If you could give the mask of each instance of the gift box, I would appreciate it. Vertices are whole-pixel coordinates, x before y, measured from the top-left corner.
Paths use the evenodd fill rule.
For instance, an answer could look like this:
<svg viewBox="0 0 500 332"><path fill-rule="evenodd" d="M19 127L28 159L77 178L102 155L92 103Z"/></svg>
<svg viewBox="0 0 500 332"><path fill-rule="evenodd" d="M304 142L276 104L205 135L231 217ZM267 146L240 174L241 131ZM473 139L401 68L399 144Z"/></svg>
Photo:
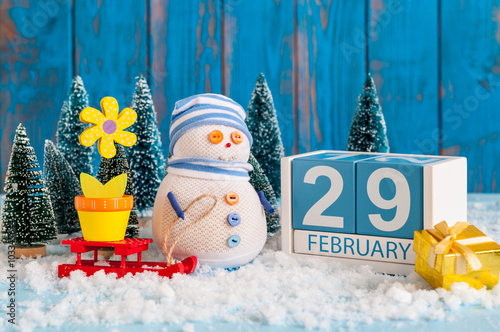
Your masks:
<svg viewBox="0 0 500 332"><path fill-rule="evenodd" d="M492 288L498 283L500 268L500 246L494 241L468 222L459 222L450 228L444 221L429 229L415 232L414 241L414 250L416 254L415 271L435 288L442 287L448 290L454 282L466 282L472 287L479 289L483 287Z"/></svg>

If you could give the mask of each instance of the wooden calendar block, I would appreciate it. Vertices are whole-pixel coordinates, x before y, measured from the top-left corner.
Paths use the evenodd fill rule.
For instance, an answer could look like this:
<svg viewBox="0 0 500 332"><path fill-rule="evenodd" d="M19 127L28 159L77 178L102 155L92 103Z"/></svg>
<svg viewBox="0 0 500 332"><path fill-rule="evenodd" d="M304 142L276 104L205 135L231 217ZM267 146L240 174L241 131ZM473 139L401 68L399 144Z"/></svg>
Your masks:
<svg viewBox="0 0 500 332"><path fill-rule="evenodd" d="M423 229L423 166L443 160L443 158L421 157L380 156L358 163L356 172L357 194L356 211L357 215L356 230L357 234L413 239L414 231Z"/></svg>
<svg viewBox="0 0 500 332"><path fill-rule="evenodd" d="M294 160L292 167L293 171L292 179L293 183L293 225L294 229L322 231L333 231L345 233L355 233L355 166L357 162L372 157L368 155L361 155L354 153L326 153L300 157Z"/></svg>
<svg viewBox="0 0 500 332"><path fill-rule="evenodd" d="M451 222L465 221L467 217L467 166L465 157L428 156L330 151L318 151L305 154L282 158L282 249L293 254L323 257L348 263L352 265L372 265L377 272L406 274L414 270L415 258L412 247L414 231L429 228L444 220Z"/></svg>
<svg viewBox="0 0 500 332"><path fill-rule="evenodd" d="M466 174L467 166L465 158L457 157L397 155L390 154L370 159L357 164L357 196L356 233L360 234L413 239L414 231L430 228L441 221L448 220L453 222L466 220L467 193Z"/></svg>

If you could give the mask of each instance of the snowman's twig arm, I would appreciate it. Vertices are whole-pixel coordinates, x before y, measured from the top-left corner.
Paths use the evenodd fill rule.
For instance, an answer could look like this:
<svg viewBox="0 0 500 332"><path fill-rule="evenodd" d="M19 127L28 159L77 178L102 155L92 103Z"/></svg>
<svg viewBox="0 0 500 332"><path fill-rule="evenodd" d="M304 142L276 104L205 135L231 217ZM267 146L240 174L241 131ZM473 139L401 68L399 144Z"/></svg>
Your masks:
<svg viewBox="0 0 500 332"><path fill-rule="evenodd" d="M175 197L175 195L171 192L170 191L167 195L167 197L169 200L172 206L178 217L183 219L184 221L184 213L181 208Z"/></svg>
<svg viewBox="0 0 500 332"><path fill-rule="evenodd" d="M258 195L261 202L261 203L266 211L270 214L274 214L274 212L275 212L273 208L269 202L266 198L263 191L258 191Z"/></svg>

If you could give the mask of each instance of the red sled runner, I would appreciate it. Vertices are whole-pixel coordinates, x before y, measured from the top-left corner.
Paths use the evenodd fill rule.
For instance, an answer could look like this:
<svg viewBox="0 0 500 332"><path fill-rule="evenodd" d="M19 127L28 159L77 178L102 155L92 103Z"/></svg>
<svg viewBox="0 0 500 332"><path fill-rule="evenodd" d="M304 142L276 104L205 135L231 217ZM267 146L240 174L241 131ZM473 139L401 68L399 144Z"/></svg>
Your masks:
<svg viewBox="0 0 500 332"><path fill-rule="evenodd" d="M161 276L171 278L173 274L178 273L189 274L194 271L197 265L197 260L195 256L189 257L178 263L173 264L169 266L167 262L141 262L141 252L148 250L149 243L152 243L152 239L126 238L124 240L113 242L101 242L85 241L82 237L62 241L62 245L70 245L70 251L77 254L77 260L76 264L63 264L58 266L58 277L69 277L71 272L77 270L84 271L88 277L97 272L102 270L107 274L116 273L118 278L125 276L128 272L134 274L146 271L156 272ZM98 256L97 251L105 247L113 247L116 255L121 255L121 261L105 261L105 264L96 265ZM81 254L94 250L94 260L81 260ZM137 261L131 262L126 260L126 256L137 254Z"/></svg>

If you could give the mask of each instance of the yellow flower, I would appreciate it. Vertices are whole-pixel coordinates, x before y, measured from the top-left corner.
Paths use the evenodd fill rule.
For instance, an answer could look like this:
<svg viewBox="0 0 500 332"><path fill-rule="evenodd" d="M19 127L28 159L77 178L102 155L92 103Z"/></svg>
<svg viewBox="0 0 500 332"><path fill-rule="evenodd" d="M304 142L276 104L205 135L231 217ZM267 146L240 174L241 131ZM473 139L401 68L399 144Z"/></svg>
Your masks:
<svg viewBox="0 0 500 332"><path fill-rule="evenodd" d="M93 124L95 125L83 131L79 138L80 144L87 146L91 146L99 139L98 147L99 153L106 158L111 158L115 156L116 150L114 143L115 141L120 144L129 147L135 144L137 140L136 135L130 132L123 131L136 121L137 115L133 109L125 108L119 113L119 108L116 99L112 97L104 97L100 104L103 111L104 115L96 109L89 107L85 108L80 114L80 121Z"/></svg>

